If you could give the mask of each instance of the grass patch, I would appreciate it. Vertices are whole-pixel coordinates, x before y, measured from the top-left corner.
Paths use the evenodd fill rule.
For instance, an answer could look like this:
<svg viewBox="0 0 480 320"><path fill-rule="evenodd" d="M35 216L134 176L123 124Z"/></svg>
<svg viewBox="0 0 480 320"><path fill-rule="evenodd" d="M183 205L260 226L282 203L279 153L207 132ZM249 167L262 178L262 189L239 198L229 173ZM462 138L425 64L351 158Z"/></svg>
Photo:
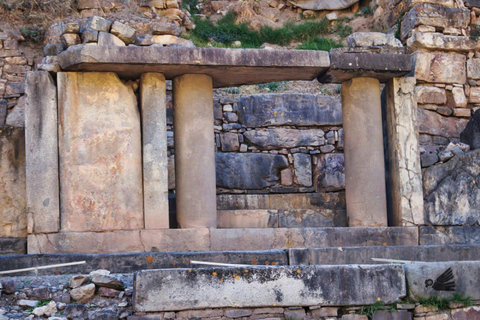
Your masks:
<svg viewBox="0 0 480 320"><path fill-rule="evenodd" d="M19 28L20 32L24 38L28 41L30 41L38 43L42 42L44 38L45 31L43 27L36 25L32 25L34 26L22 26Z"/></svg>
<svg viewBox="0 0 480 320"><path fill-rule="evenodd" d="M237 18L235 12L229 12L215 24L209 20L205 20L195 17L196 28L186 35L186 38L193 41L197 46L204 47L208 45L215 47L231 47L235 41L241 41L241 48L258 48L264 43L286 46L293 41L303 42L304 48L312 50L328 50L332 48L341 46L342 44L320 37L335 32L344 37L352 32L352 29L342 23L332 27L326 18L318 21L307 21L297 24L291 22L286 24L281 28L275 29L268 26L262 26L258 31L249 29L249 23L236 24Z"/></svg>
<svg viewBox="0 0 480 320"><path fill-rule="evenodd" d="M0 0L0 16L7 21L21 21L26 24L30 24L37 25L45 29L52 23L58 19L63 19L63 17L75 15L76 13L75 5L73 0L51 0L47 1L41 0Z"/></svg>
<svg viewBox="0 0 480 320"><path fill-rule="evenodd" d="M333 40L322 37L318 36L320 37L317 37L311 38L306 41L297 47L297 49L312 50L321 50L328 51L333 48L338 48L343 46L342 44L334 41Z"/></svg>
<svg viewBox="0 0 480 320"><path fill-rule="evenodd" d="M377 301L377 302L371 305L367 306L363 306L360 311L361 316L362 315L365 315L371 319L376 312L378 311L385 310L387 309L385 305L382 301Z"/></svg>

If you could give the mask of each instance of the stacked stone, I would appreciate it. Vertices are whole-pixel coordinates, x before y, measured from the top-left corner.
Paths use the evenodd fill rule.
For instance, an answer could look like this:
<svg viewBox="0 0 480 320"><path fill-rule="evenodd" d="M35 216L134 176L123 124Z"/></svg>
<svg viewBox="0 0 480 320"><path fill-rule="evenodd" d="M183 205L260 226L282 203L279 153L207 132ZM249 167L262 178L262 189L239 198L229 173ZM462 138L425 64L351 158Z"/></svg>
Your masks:
<svg viewBox="0 0 480 320"><path fill-rule="evenodd" d="M345 183L343 145L342 112L339 99L320 95L286 94L264 94L241 97L237 99L223 97L214 99L214 117L216 144L216 161L217 187L219 193L259 193L272 192L276 193L307 192L334 192L343 191ZM172 120L169 116L168 140L169 156L169 188L174 189L173 132Z"/></svg>
<svg viewBox="0 0 480 320"><path fill-rule="evenodd" d="M415 76L417 80L418 124L420 136L422 167L427 167L439 162L448 161L454 154L448 151L455 148L460 154L469 150L463 145L455 145L473 112L480 107L480 54L477 40L475 40L477 15L480 11L480 4L475 1L465 1L465 6L461 2L452 0L430 1L410 0L402 4L402 9L406 12L400 30L402 40L406 41L407 46L414 54L416 61ZM451 143L449 149L445 151L445 147Z"/></svg>
<svg viewBox="0 0 480 320"><path fill-rule="evenodd" d="M3 32L0 28L0 159L0 238L12 238L11 243L19 243L14 239L23 238L27 236L25 209L26 211L25 172L25 138L24 129L25 125L24 114L25 107L24 92L24 77L26 72L32 69L33 60L27 59L19 49L19 42L22 37L15 32ZM7 245L7 252L12 253L24 253L26 248L16 245L11 246Z"/></svg>

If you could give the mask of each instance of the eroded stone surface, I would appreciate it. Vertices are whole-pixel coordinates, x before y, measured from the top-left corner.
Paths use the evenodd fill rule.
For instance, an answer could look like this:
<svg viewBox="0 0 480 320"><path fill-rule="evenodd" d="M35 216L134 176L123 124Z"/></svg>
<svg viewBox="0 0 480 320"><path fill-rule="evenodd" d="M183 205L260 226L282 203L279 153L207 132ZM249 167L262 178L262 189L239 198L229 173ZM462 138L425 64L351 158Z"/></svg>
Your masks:
<svg viewBox="0 0 480 320"><path fill-rule="evenodd" d="M10 129L5 129L0 132L0 238L13 238L26 237L27 233L26 201L25 155L25 134L24 129L16 128Z"/></svg>
<svg viewBox="0 0 480 320"><path fill-rule="evenodd" d="M430 32L415 32L411 37L407 39L407 46L413 50L418 50L425 49L430 50L459 51L466 52L477 49L479 45L477 41L467 36L462 36L446 35L442 33Z"/></svg>
<svg viewBox="0 0 480 320"><path fill-rule="evenodd" d="M465 127L468 121L467 119L462 119L451 117L445 117L433 111L422 109L418 109L418 121L419 133L424 133L432 135L441 136L449 138L459 138L462 131Z"/></svg>
<svg viewBox="0 0 480 320"><path fill-rule="evenodd" d="M477 178L480 174L480 149L468 154L458 155L446 163L430 167L424 172L423 179L423 184L425 199L425 215L428 222L434 225L477 225L480 221L480 190L477 185Z"/></svg>
<svg viewBox="0 0 480 320"><path fill-rule="evenodd" d="M241 98L236 106L240 123L248 127L291 125L306 126L319 125L342 125L342 110L340 100L331 97L319 95L315 95L297 94L284 94L280 95L274 94L263 94L261 95L252 95L247 97ZM313 105L311 101L316 101Z"/></svg>
<svg viewBox="0 0 480 320"><path fill-rule="evenodd" d="M464 84L466 81L466 56L461 54L434 52L416 52L414 55L416 60L415 71L415 76L417 80L432 83L451 83Z"/></svg>
<svg viewBox="0 0 480 320"><path fill-rule="evenodd" d="M379 298L386 303L396 301L406 294L406 288L404 272L401 266L388 265L390 266L342 266L336 267L314 266L227 268L216 268L198 269L194 274L185 269L179 269L142 271L135 274L135 311L140 312L147 312L192 309L199 309L209 307L252 307L273 305L277 306L340 305L353 305L372 304ZM348 279L348 281L324 281L324 279ZM241 292L249 292L242 296Z"/></svg>
<svg viewBox="0 0 480 320"><path fill-rule="evenodd" d="M244 132L244 136L248 142L266 149L291 148L302 146L320 146L325 144L324 133L321 129L314 129L300 130L284 128L275 128L273 129L258 129Z"/></svg>
<svg viewBox="0 0 480 320"><path fill-rule="evenodd" d="M467 124L466 128L461 132L460 137L461 142L465 143L469 145L471 150L480 149L480 110L477 110Z"/></svg>
<svg viewBox="0 0 480 320"><path fill-rule="evenodd" d="M285 156L261 153L246 153L242 154L234 153L217 153L215 157L216 161L216 169L217 187L236 189L261 189L274 185L278 182L280 170L288 167L288 162Z"/></svg>
<svg viewBox="0 0 480 320"><path fill-rule="evenodd" d="M318 159L315 171L315 175L316 189L319 191L324 191L328 192L344 190L345 188L345 161L343 153L334 153L320 156Z"/></svg>
<svg viewBox="0 0 480 320"><path fill-rule="evenodd" d="M61 211L62 231L91 231L140 229L144 227L143 216L142 170L140 117L136 97L131 86L124 85L114 73L58 73L59 106L59 146L61 197Z"/></svg>

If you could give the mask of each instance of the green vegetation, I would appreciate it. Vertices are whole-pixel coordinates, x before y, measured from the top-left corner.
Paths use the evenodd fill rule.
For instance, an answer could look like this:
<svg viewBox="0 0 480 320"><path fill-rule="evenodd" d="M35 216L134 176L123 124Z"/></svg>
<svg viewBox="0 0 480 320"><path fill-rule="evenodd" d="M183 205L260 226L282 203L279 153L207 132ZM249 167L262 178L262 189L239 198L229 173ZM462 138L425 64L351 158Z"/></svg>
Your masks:
<svg viewBox="0 0 480 320"><path fill-rule="evenodd" d="M215 47L232 47L235 41L241 41L241 48L258 48L264 43L279 45L284 46L288 45L293 41L298 41L303 42L299 47L300 49L321 50L327 50L342 46L341 44L321 36L333 33L337 33L342 37L348 36L353 30L349 27L340 22L336 25L332 26L326 18L318 21L306 21L300 24L288 23L282 28L275 29L268 26L262 26L258 31L249 29L249 23L236 24L236 16L234 12L229 12L215 24L211 21L195 18L196 28L186 37L194 42L196 46L204 47L208 45Z"/></svg>
<svg viewBox="0 0 480 320"><path fill-rule="evenodd" d="M270 92L276 92L281 90L282 89L283 89L285 83L283 82L270 82L265 84L260 84L257 86L261 89L266 89Z"/></svg>
<svg viewBox="0 0 480 320"><path fill-rule="evenodd" d="M446 298L432 297L428 299L419 299L419 301L418 301L421 305L428 306L432 306L436 307L440 310L445 310L449 308L449 303L452 302L460 303L464 305L466 307L472 306L474 301L471 297L468 296L464 297L457 293L455 293L452 298Z"/></svg>
<svg viewBox="0 0 480 320"><path fill-rule="evenodd" d="M40 26L36 25L32 25L34 26L24 26L20 27L20 31L23 37L28 41L32 41L38 43L42 42L44 37L45 30Z"/></svg>
<svg viewBox="0 0 480 320"><path fill-rule="evenodd" d="M383 301L377 301L377 302L371 305L367 306L363 306L360 311L361 316L362 315L365 315L371 319L375 313L376 312L381 310L385 310L387 309Z"/></svg>

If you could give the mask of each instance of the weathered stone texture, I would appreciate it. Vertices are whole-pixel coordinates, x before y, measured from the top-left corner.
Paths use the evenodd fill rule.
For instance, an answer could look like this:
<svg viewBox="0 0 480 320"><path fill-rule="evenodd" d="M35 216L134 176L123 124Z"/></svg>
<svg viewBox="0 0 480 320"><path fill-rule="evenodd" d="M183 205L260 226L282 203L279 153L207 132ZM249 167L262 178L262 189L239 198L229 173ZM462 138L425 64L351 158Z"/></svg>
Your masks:
<svg viewBox="0 0 480 320"><path fill-rule="evenodd" d="M418 109L418 123L419 133L424 134L428 134L436 136L441 136L449 138L459 138L461 132L465 127L468 121L469 120L450 117L445 117L433 111L422 109Z"/></svg>
<svg viewBox="0 0 480 320"><path fill-rule="evenodd" d="M323 155L318 158L317 164L315 170L315 177L316 187L317 191L324 192L340 191L345 189L345 163L344 154L340 153L329 154Z"/></svg>
<svg viewBox="0 0 480 320"><path fill-rule="evenodd" d="M57 109L57 89L49 72L32 72L27 74L26 83L26 91L27 95L26 104L26 156L27 160L26 171L27 183L26 188L29 219L29 232L37 233L48 232L57 232L60 227L60 207L59 184Z"/></svg>
<svg viewBox="0 0 480 320"><path fill-rule="evenodd" d="M311 156L308 154L299 153L295 153L293 156L294 161L295 181L297 184L308 187L312 186L312 165Z"/></svg>
<svg viewBox="0 0 480 320"><path fill-rule="evenodd" d="M59 106L59 140L61 216L62 231L97 231L139 229L143 228L142 156L140 118L136 97L131 86L125 85L114 73L58 73Z"/></svg>
<svg viewBox="0 0 480 320"><path fill-rule="evenodd" d="M260 153L217 153L215 158L217 187L235 189L262 189L277 184L279 180L279 175L280 171L288 166L288 162L285 156Z"/></svg>
<svg viewBox="0 0 480 320"><path fill-rule="evenodd" d="M419 245L438 245L453 244L472 245L476 245L480 244L480 226L460 226L444 227L440 226L436 227L429 226L419 227ZM478 260L476 259L469 259L472 260Z"/></svg>
<svg viewBox="0 0 480 320"><path fill-rule="evenodd" d="M273 228L278 227L278 215L277 211L273 210L218 210L217 225L218 228Z"/></svg>
<svg viewBox="0 0 480 320"><path fill-rule="evenodd" d="M401 27L401 37L404 39L408 38L411 31L417 26L421 25L432 26L442 28L459 28L466 29L470 22L470 11L467 9L452 8L433 4L425 3L423 4L419 4L413 7L406 15L403 20Z"/></svg>
<svg viewBox="0 0 480 320"><path fill-rule="evenodd" d="M477 110L467 124L466 128L461 132L460 137L461 142L465 143L469 145L471 150L480 149L480 110Z"/></svg>
<svg viewBox="0 0 480 320"><path fill-rule="evenodd" d="M315 0L317 1L309 0L290 0L289 2L300 8L307 10L338 10L345 9L360 1L358 0Z"/></svg>
<svg viewBox="0 0 480 320"><path fill-rule="evenodd" d="M318 210L308 209L298 209L294 210L280 210L278 214L278 228L298 228L305 227L303 228L316 227L347 227L346 211L344 210L316 209Z"/></svg>
<svg viewBox="0 0 480 320"><path fill-rule="evenodd" d="M467 60L467 78L470 79L480 79L480 59L478 58L475 58Z"/></svg>
<svg viewBox="0 0 480 320"><path fill-rule="evenodd" d="M411 49L415 51L420 50L432 50L463 52L468 52L472 50L476 50L479 46L478 42L470 37L466 36L462 36L446 35L442 33L430 32L415 32L411 37L407 39L407 46Z"/></svg>
<svg viewBox="0 0 480 320"><path fill-rule="evenodd" d="M409 297L414 300L427 299L434 297L443 298L452 298L455 293L463 297L469 297L475 300L480 299L480 290L478 283L480 280L478 271L480 263L476 261L456 261L454 262L422 263L406 264L405 269ZM450 276L446 275L447 281L439 281L439 277L451 271ZM446 288L446 283L451 284Z"/></svg>
<svg viewBox="0 0 480 320"><path fill-rule="evenodd" d="M325 144L324 133L321 129L314 129L300 130L284 128L274 128L272 129L258 129L244 132L244 136L249 143L256 145L268 150L282 148L292 148L302 146L320 146Z"/></svg>
<svg viewBox="0 0 480 320"><path fill-rule="evenodd" d="M289 267L257 267L230 269L222 268L199 269L192 273L185 269L179 269L142 271L135 274L135 285L136 295L134 304L136 312L148 312L174 310L197 309L209 307L243 307L282 306L341 305L353 305L372 304L379 298L386 303L396 301L406 294L406 288L404 272L402 266L357 266L321 267L317 266ZM345 279L338 281L323 281L326 279ZM238 292L250 292L244 296ZM387 286L384 279L389 279Z"/></svg>
<svg viewBox="0 0 480 320"><path fill-rule="evenodd" d="M466 56L464 55L452 53L428 52L416 52L414 55L416 60L415 75L418 81L433 83L464 84L466 81Z"/></svg>
<svg viewBox="0 0 480 320"><path fill-rule="evenodd" d="M13 238L26 237L27 233L26 201L25 156L25 133L23 129L17 128L5 129L0 132L0 238ZM3 252L3 247L0 243L0 252Z"/></svg>
<svg viewBox="0 0 480 320"><path fill-rule="evenodd" d="M438 105L446 104L447 100L445 89L435 87L431 86L417 86L416 90L417 98L417 102L421 104L440 104Z"/></svg>
<svg viewBox="0 0 480 320"><path fill-rule="evenodd" d="M480 190L477 185L480 172L480 151L478 150L468 154L456 156L446 163L430 167L424 172L423 179L423 184L425 199L425 215L428 222L433 225L476 225L480 223Z"/></svg>
<svg viewBox="0 0 480 320"><path fill-rule="evenodd" d="M424 223L423 206L422 173L421 169L419 145L419 134L417 128L417 105L415 99L415 78L409 77L407 78L394 78L387 84L386 91L386 96L387 102L386 109L388 144L389 177L391 201L391 210L393 214L394 225L399 226L418 225Z"/></svg>
<svg viewBox="0 0 480 320"><path fill-rule="evenodd" d="M169 228L168 196L168 171L167 148L166 115L166 88L165 79L162 74L147 73L142 75L140 86L141 94L142 130L143 134L142 138L143 146L143 182L145 227L148 229Z"/></svg>
<svg viewBox="0 0 480 320"><path fill-rule="evenodd" d="M342 110L340 100L331 97L319 95L289 94L264 94L262 95L255 95L241 98L236 107L238 114L240 123L248 127L291 125L305 126L338 125L342 125Z"/></svg>

